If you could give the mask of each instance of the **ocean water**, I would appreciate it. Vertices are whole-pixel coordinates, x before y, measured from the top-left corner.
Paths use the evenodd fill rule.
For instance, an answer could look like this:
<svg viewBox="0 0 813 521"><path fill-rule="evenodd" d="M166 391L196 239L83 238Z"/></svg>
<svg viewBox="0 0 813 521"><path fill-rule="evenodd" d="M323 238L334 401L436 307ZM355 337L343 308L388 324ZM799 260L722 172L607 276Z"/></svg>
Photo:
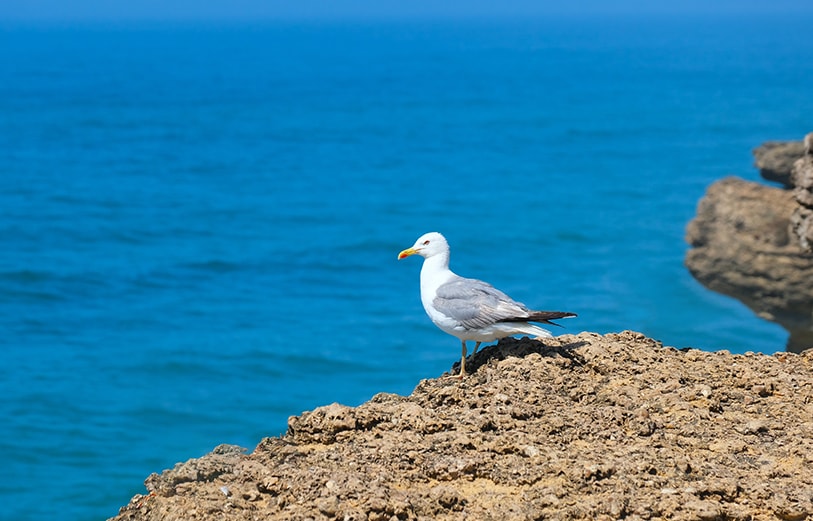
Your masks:
<svg viewBox="0 0 813 521"><path fill-rule="evenodd" d="M813 32L808 19L723 18L292 24L0 27L0 384L1 519L105 519L143 489L144 477L228 442L252 448L264 437L284 433L288 416L335 401L355 406L381 391L408 394L421 378L436 377L458 360L459 344L430 324L419 303L419 258L396 261L396 254L428 230L442 231L452 245L452 269L488 281L532 307L578 312L559 332L639 330L672 346L770 352L782 350L787 336L780 327L760 320L738 302L703 289L683 268L684 229L707 185L729 173L756 180L750 150L766 140L799 139L813 128Z"/></svg>

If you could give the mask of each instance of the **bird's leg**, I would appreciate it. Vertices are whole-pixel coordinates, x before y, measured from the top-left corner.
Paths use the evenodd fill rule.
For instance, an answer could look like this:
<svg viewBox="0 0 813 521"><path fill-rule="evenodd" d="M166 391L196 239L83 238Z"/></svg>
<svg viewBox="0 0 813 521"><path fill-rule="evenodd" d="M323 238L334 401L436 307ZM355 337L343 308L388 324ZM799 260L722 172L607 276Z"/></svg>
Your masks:
<svg viewBox="0 0 813 521"><path fill-rule="evenodd" d="M467 349L466 342L465 340L461 340L462 345L461 366L459 375L460 379L466 375L465 366L465 362L467 354Z"/></svg>
<svg viewBox="0 0 813 521"><path fill-rule="evenodd" d="M480 341L477 341L475 345L474 352L473 350L473 355L475 355L476 354L479 347L481 343Z"/></svg>

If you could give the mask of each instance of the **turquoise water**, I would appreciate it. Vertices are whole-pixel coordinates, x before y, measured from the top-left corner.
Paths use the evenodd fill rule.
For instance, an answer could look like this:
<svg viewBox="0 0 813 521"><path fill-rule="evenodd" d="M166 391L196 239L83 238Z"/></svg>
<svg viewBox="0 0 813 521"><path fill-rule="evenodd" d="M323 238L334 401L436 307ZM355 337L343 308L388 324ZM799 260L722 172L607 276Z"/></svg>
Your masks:
<svg viewBox="0 0 813 521"><path fill-rule="evenodd" d="M396 254L428 230L442 231L452 245L452 268L463 275L486 279L532 307L578 312L561 332L639 330L672 346L771 352L782 349L787 335L777 326L761 321L736 301L705 291L684 270L684 229L707 185L730 173L756 180L750 149L768 139L799 139L812 129L813 35L807 19L557 20L535 22L113 27L2 27L0 38L0 338L4 360L0 368L1 517L11 519L98 519L112 516L133 494L143 492L144 477L228 442L251 448L263 437L285 432L287 416L333 401L356 405L378 392L409 393L421 378L437 377L458 359L458 343L435 328L423 314L418 295L419 258L396 261Z"/></svg>

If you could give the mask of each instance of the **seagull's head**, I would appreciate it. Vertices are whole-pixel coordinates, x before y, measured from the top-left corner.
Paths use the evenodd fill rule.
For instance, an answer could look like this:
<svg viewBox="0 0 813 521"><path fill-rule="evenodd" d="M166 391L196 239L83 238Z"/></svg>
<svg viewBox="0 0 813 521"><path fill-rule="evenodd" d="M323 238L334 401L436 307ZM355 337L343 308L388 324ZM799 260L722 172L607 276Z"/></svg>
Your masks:
<svg viewBox="0 0 813 521"><path fill-rule="evenodd" d="M439 232L429 232L419 237L413 246L400 252L398 256L399 260L415 254L428 258L440 254L449 252L449 247L445 238Z"/></svg>

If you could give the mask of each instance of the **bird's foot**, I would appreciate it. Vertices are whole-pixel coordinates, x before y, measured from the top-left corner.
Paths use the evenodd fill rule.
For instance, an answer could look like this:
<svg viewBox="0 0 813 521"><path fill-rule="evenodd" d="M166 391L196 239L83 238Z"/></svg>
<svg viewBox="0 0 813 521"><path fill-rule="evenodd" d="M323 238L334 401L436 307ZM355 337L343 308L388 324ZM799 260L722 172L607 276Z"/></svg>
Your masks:
<svg viewBox="0 0 813 521"><path fill-rule="evenodd" d="M448 374L444 376L445 378L452 379L462 380L465 376L469 376L467 372L459 372L456 374Z"/></svg>

